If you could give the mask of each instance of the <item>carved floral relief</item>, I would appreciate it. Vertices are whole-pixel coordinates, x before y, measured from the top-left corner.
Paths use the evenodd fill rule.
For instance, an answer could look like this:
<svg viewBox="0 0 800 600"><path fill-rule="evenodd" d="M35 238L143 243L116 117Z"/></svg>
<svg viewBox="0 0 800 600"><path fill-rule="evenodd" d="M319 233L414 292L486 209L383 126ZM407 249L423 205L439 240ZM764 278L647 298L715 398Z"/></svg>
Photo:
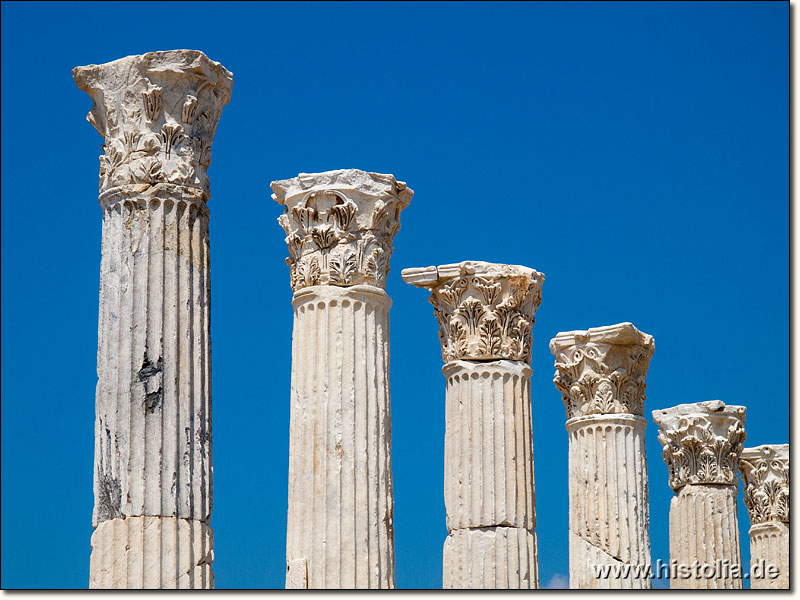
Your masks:
<svg viewBox="0 0 800 600"><path fill-rule="evenodd" d="M647 373L655 347L652 337L641 333L630 324L626 324L582 332L570 332L575 336L568 342L560 342L569 334L561 334L551 342L551 350L556 354L554 384L561 393L565 407L567 419L593 414L628 414L643 416ZM617 343L616 337L621 334L635 337L635 342L627 338L624 343ZM600 335L590 335L602 329L607 331Z"/></svg>
<svg viewBox="0 0 800 600"><path fill-rule="evenodd" d="M789 445L781 446L763 446L745 449L741 455L740 466L744 488L744 503L749 513L751 525L771 521L789 522Z"/></svg>
<svg viewBox="0 0 800 600"><path fill-rule="evenodd" d="M409 283L430 289L431 295L429 299L439 326L439 337L444 363L454 360L510 360L530 362L534 315L541 303L544 275L526 267L471 261L456 264L419 269L405 269L402 276Z"/></svg>
<svg viewBox="0 0 800 600"><path fill-rule="evenodd" d="M76 68L73 72L77 85L94 99L95 103L87 118L105 140L100 158L100 192L125 185L166 183L202 189L208 197L210 193L206 170L210 164L211 146L223 106L229 101L233 76L218 63L211 61L199 51L177 50L127 57L110 63Z"/></svg>
<svg viewBox="0 0 800 600"><path fill-rule="evenodd" d="M344 170L311 175L302 175L297 178L273 183L273 199L285 205L285 212L277 219L285 233L289 253L290 283L293 291L316 285L348 286L361 284L385 288L393 239L400 227L400 212L408 205L413 192L389 175L383 175L354 170Z"/></svg>
<svg viewBox="0 0 800 600"><path fill-rule="evenodd" d="M660 427L658 438L663 447L662 454L669 471L669 485L676 491L688 484L707 484L738 485L738 469L740 456L746 436L743 420L743 408L738 415L730 411L724 412L689 413L670 417L670 411L675 409L654 412L654 419ZM741 407L727 407L732 410Z"/></svg>

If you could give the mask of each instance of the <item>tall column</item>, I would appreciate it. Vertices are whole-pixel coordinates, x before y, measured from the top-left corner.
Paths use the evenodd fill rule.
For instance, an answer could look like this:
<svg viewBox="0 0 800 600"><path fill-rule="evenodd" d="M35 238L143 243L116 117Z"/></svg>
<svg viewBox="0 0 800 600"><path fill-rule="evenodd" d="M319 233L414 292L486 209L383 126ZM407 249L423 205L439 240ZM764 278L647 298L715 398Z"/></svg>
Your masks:
<svg viewBox="0 0 800 600"><path fill-rule="evenodd" d="M669 471L669 483L676 495L671 499L669 518L671 575L670 589L742 589L741 555L737 513L738 471L739 458L746 435L744 427L745 406L728 406L718 400L689 404L682 404L668 409L653 411L653 419L660 428L658 438L663 447L662 454Z"/></svg>
<svg viewBox="0 0 800 600"><path fill-rule="evenodd" d="M92 588L213 588L213 536L210 524L212 500L211 389L209 317L208 176L212 141L221 111L231 96L232 74L197 50L174 50L127 57L106 64L78 67L72 71L77 85L95 101L87 119L105 139L100 160L100 203L103 213L95 435L94 503L90 584Z"/></svg>
<svg viewBox="0 0 800 600"><path fill-rule="evenodd" d="M430 300L438 322L446 382L445 485L448 536L443 548L443 587L477 589L538 588L533 446L530 385L531 335L535 313L541 302L542 274L526 267L482 262L463 262L436 267L405 269L401 275L407 283L431 290Z"/></svg>
<svg viewBox="0 0 800 600"><path fill-rule="evenodd" d="M349 169L310 174L272 183L273 199L286 207L279 221L287 236L294 314L292 357L286 588L394 588L394 551L389 372L389 311L391 300L384 291L393 239L400 226L400 213L410 202L413 192L392 176Z"/></svg>
<svg viewBox="0 0 800 600"><path fill-rule="evenodd" d="M655 347L653 338L639 331L630 323L559 333L550 343L550 351L556 358L554 384L561 393L566 412L569 441L569 542L570 589L648 589L652 586L648 570L651 563L649 532L648 482L645 443L646 420L643 416L647 372Z"/></svg>
<svg viewBox="0 0 800 600"><path fill-rule="evenodd" d="M789 536L789 444L767 445L742 449L740 465L744 491L744 501L750 517L750 580L752 589L790 589Z"/></svg>

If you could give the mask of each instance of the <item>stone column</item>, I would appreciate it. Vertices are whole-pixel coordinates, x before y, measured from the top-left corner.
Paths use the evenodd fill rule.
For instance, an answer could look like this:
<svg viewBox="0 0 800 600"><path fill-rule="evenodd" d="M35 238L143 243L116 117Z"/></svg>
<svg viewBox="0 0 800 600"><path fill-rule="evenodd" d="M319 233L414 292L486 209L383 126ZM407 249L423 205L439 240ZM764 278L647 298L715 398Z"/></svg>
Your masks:
<svg viewBox="0 0 800 600"><path fill-rule="evenodd" d="M224 105L230 100L232 74L197 50L175 50L128 57L105 64L74 68L76 85L90 95L95 102L87 118L105 140L100 158L100 203L103 213L95 435L94 504L90 584L92 588L213 588L213 536L210 524L212 502L211 405L209 312L208 177L212 139Z"/></svg>
<svg viewBox="0 0 800 600"><path fill-rule="evenodd" d="M431 290L430 300L437 318L446 380L445 495L448 535L443 548L443 587L475 589L538 588L533 446L530 391L532 327L535 313L541 302L542 274L526 267L480 262L464 262L442 266L403 270L405 282Z"/></svg>
<svg viewBox="0 0 800 600"><path fill-rule="evenodd" d="M566 412L569 441L569 535L570 589L651 589L650 562L648 483L645 444L646 420L643 416L647 372L655 347L653 337L638 331L630 322L615 325L560 333L550 342L550 351L556 358L554 384L561 393Z"/></svg>
<svg viewBox="0 0 800 600"><path fill-rule="evenodd" d="M789 536L789 444L776 445L765 445L744 449L741 454L740 464L744 493L744 501L750 517L750 580L752 589L790 589Z"/></svg>
<svg viewBox="0 0 800 600"><path fill-rule="evenodd" d="M279 221L287 236L294 314L292 357L286 588L394 588L394 551L389 372L389 311L391 300L384 291L394 236L400 225L400 212L409 204L413 192L392 176L349 169L310 174L272 183L273 199L286 207Z"/></svg>
<svg viewBox="0 0 800 600"><path fill-rule="evenodd" d="M746 435L744 427L745 406L727 406L719 400L690 404L682 404L668 409L653 411L653 419L660 428L658 438L663 447L662 454L669 470L669 483L676 495L671 499L669 518L671 575L670 589L742 589L742 580L740 544L737 513L738 471L739 458Z"/></svg>

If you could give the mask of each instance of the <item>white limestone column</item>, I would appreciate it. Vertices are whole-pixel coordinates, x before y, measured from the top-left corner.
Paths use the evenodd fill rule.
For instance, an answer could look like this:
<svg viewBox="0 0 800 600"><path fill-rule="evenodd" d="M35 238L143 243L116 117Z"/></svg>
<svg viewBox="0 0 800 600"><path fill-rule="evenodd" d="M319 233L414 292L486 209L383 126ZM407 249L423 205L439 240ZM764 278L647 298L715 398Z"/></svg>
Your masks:
<svg viewBox="0 0 800 600"><path fill-rule="evenodd" d="M449 534L443 548L443 587L474 589L538 588L534 471L530 384L530 353L535 312L541 303L542 274L525 267L478 262L464 262L445 266L403 270L403 279L408 283L429 289L439 327L446 382L445 477L445 501Z"/></svg>
<svg viewBox="0 0 800 600"><path fill-rule="evenodd" d="M740 468L743 482L744 500L750 519L750 580L752 589L790 589L789 534L789 444L767 445L743 449L740 460Z"/></svg>
<svg viewBox="0 0 800 600"><path fill-rule="evenodd" d="M643 416L647 372L655 347L653 337L638 331L630 322L614 325L560 333L550 342L550 351L556 358L554 383L562 395L567 417L566 427L569 437L569 537L570 589L650 589L649 503L645 441L646 421Z"/></svg>
<svg viewBox="0 0 800 600"><path fill-rule="evenodd" d="M389 372L389 310L391 302L384 290L393 238L399 227L400 212L409 204L413 192L392 176L353 170L343 170L300 175L294 179L272 182L273 199L286 207L279 221L287 236L294 314L292 357L286 588L394 588L394 551Z"/></svg>
<svg viewBox="0 0 800 600"><path fill-rule="evenodd" d="M670 589L742 589L742 569L736 500L738 492L738 466L743 441L747 438L744 427L745 406L727 406L719 400L690 404L682 404L668 409L653 411L653 419L660 428L658 438L663 447L662 454L669 470L669 483L676 495L671 499L669 518L670 544L670 562L676 564L671 568Z"/></svg>
<svg viewBox="0 0 800 600"><path fill-rule="evenodd" d="M175 50L128 57L105 64L77 67L72 73L79 88L87 92L95 102L87 118L105 140L100 161L100 202L103 214L95 436L94 504L90 584L94 588L213 588L211 512L212 502L211 387L209 318L208 169L213 136L224 105L230 100L232 74L197 50Z"/></svg>

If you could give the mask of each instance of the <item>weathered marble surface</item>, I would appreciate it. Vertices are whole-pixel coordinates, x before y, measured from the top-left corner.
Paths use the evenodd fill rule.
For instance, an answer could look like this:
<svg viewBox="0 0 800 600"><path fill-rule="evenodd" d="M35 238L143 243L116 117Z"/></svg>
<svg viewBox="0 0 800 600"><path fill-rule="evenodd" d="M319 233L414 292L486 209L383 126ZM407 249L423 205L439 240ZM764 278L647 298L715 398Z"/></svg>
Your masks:
<svg viewBox="0 0 800 600"><path fill-rule="evenodd" d="M148 516L112 519L101 523L92 535L91 544L90 588L105 589L210 589L214 587L213 563L213 531L208 524L195 520Z"/></svg>
<svg viewBox="0 0 800 600"><path fill-rule="evenodd" d="M312 174L302 173L295 178L271 182L272 198L285 207L285 212L278 220L285 233L289 252L290 282L294 292L306 286L322 285L346 286L363 284L384 288L393 249L392 241L400 227L400 212L409 205L414 192L394 176L349 169Z"/></svg>
<svg viewBox="0 0 800 600"><path fill-rule="evenodd" d="M115 572L125 564L114 561L103 575L94 570L109 565L107 557L94 554L119 550L109 541L109 520L134 526L133 517L172 517L187 525L176 528L176 553L192 547L192 531L209 527L212 505L211 388L209 309L208 169L213 138L222 109L231 96L232 74L196 50L174 50L127 57L105 64L74 68L75 83L92 97L94 104L87 118L105 139L100 164L100 202L103 214L96 411L93 527L98 528L92 559L91 587L143 585L137 577ZM155 586L213 586L210 557L202 575L160 579ZM157 565L153 561L170 560L167 554L151 555L153 544L134 544L125 551L126 562Z"/></svg>
<svg viewBox="0 0 800 600"><path fill-rule="evenodd" d="M470 261L455 264L403 270L402 277L408 283L431 290L430 300L437 318L446 380L445 487L448 535L443 550L443 587L475 589L538 588L538 563L535 532L536 520L530 385L531 330L541 298L542 274L526 267Z"/></svg>
<svg viewBox="0 0 800 600"><path fill-rule="evenodd" d="M751 589L790 589L789 534L789 515L790 511L789 492L789 463L790 453L788 443L779 445L766 445L743 449L740 460L740 467L744 491L744 502L750 518L751 582ZM760 560L765 565L773 565L777 570L777 577L773 577L764 570L758 572L752 568Z"/></svg>
<svg viewBox="0 0 800 600"><path fill-rule="evenodd" d="M647 372L655 347L653 337L642 333L629 322L614 325L560 333L550 342L550 351L556 357L554 383L562 395L567 417L566 426L569 438L570 589L650 589L652 584L645 569L651 564L647 467L645 444L646 421L643 417ZM630 566L625 577L599 577L596 568L603 565Z"/></svg>
<svg viewBox="0 0 800 600"><path fill-rule="evenodd" d="M439 338L442 345L442 356L445 363L455 360L510 360L530 363L530 353L535 313L541 303L541 293L544 275L524 266L489 263L481 261L464 261L460 263L420 268L403 269L402 276L407 283L430 290L430 302L434 307L434 313L439 325Z"/></svg>
<svg viewBox="0 0 800 600"><path fill-rule="evenodd" d="M653 419L660 429L658 438L663 447L662 454L669 470L669 484L676 493L671 502L669 515L670 531L670 560L676 560L679 565L707 564L705 574L700 570L693 570L690 577L670 578L670 589L741 589L743 579L734 575L734 566L741 572L742 567L736 502L738 491L738 462L746 435L744 427L745 406L728 406L718 400L689 404L682 404L668 409L653 411ZM727 569L719 569L720 564L728 565Z"/></svg>
<svg viewBox="0 0 800 600"><path fill-rule="evenodd" d="M352 170L300 175L296 178L272 183L273 198L287 208L279 220L287 236L294 312L287 537L287 588L394 588L394 547L389 370L389 297L384 290L393 237L399 228L399 212L408 204L414 192L391 176Z"/></svg>

